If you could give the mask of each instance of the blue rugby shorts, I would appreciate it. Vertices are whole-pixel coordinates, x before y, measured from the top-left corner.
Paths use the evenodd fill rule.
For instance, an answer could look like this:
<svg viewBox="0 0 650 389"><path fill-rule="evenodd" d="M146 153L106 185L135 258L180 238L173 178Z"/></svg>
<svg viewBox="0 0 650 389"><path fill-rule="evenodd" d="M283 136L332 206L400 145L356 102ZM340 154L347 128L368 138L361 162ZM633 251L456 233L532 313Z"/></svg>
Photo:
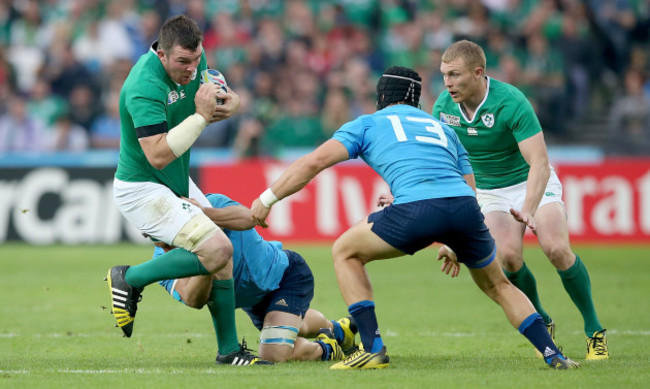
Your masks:
<svg viewBox="0 0 650 389"><path fill-rule="evenodd" d="M484 217L474 196L429 199L399 204L393 204L368 216L368 222L374 224L370 229L383 240L394 247L410 255L436 242L445 244L454 250L460 262L471 268L480 268L486 266L493 261L496 255L496 248L495 243L484 221Z"/></svg>
<svg viewBox="0 0 650 389"><path fill-rule="evenodd" d="M266 295L262 301L252 307L241 307L249 316L256 327L261 330L263 326L264 318L268 312L275 311L280 311L304 317L314 296L314 279L311 270L302 256L295 252L288 250L284 250L287 255L289 260L289 264L277 289Z"/></svg>

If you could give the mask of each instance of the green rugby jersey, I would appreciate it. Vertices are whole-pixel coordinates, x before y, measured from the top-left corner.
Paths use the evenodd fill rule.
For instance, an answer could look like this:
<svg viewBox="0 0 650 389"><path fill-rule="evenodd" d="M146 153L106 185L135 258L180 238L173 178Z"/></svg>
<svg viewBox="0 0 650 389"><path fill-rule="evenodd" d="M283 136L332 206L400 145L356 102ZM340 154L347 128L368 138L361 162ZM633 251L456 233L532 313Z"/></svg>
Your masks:
<svg viewBox="0 0 650 389"><path fill-rule="evenodd" d="M141 147L136 134L136 128L156 127L166 122L167 131L176 126L189 116L195 113L195 95L200 85L200 72L207 68L205 54L203 53L196 73L188 85L179 85L170 79L155 51L156 42L149 52L141 57L131 70L122 88L120 96L120 107L121 133L119 160L115 178L130 182L153 182L168 186L177 196L189 196L189 170L190 150L174 160L161 170L156 169L150 165Z"/></svg>
<svg viewBox="0 0 650 389"><path fill-rule="evenodd" d="M475 175L477 188L482 189L502 188L521 183L527 180L529 166L519 151L518 143L542 131L539 121L531 105L523 93L513 86L486 76L487 80L487 92L483 101L476 110L473 120L466 117L459 104L453 102L448 91L442 92L433 107L433 115L454 129L463 145L469 153L469 158Z"/></svg>

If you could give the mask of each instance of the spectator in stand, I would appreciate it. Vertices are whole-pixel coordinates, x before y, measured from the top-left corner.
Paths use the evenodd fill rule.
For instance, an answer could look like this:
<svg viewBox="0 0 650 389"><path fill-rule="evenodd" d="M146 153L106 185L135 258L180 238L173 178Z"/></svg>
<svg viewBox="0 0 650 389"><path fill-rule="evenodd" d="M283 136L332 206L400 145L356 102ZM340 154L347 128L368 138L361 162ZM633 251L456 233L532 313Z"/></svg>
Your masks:
<svg viewBox="0 0 650 389"><path fill-rule="evenodd" d="M531 88L528 95L534 106L542 127L549 132L556 134L564 133L565 119L566 115L561 113L566 111L565 84L562 55L550 45L545 36L541 34L532 34L528 39L522 66L522 74L523 82Z"/></svg>
<svg viewBox="0 0 650 389"><path fill-rule="evenodd" d="M47 129L44 123L39 119L29 116L27 111L25 98L19 95L13 95L8 104L8 110L4 115L0 116L0 152L41 152L46 150Z"/></svg>
<svg viewBox="0 0 650 389"><path fill-rule="evenodd" d="M87 150L90 143L87 130L72 121L70 116L68 113L64 113L57 118L53 126L49 129L49 133L46 142L45 148L49 151L67 151L78 152Z"/></svg>
<svg viewBox="0 0 650 389"><path fill-rule="evenodd" d="M644 95L643 90L644 81L641 72L634 69L630 69L625 73L624 86L625 90L624 95L616 99L610 113L610 121L612 130L609 144L610 146L610 151L619 154L638 154L647 153L650 148L650 98Z"/></svg>
<svg viewBox="0 0 650 389"><path fill-rule="evenodd" d="M120 144L120 126L119 103L119 90L110 92L104 103L104 111L92 124L90 130L90 143L92 148L101 149L118 149Z"/></svg>
<svg viewBox="0 0 650 389"><path fill-rule="evenodd" d="M8 33L9 41L8 55L7 59L12 62L16 72L18 85L20 91L25 92L29 91L35 82L38 70L44 59L43 45L47 42L47 37L51 32L49 26L43 22L39 9L38 1L34 0L27 0L21 3L21 7L17 8L20 16L11 22Z"/></svg>
<svg viewBox="0 0 650 389"><path fill-rule="evenodd" d="M204 49L210 65L222 71L234 90L256 96L247 113L263 128L281 119L290 127L295 121L286 113L291 95L302 89L296 76L306 71L316 75L317 93L309 97L310 111L322 112L325 108L325 90L344 88L352 117L374 111L374 83L388 63L412 66L423 75L422 105L430 104L442 90L436 64L442 49L453 40L471 36L485 47L488 69L497 69L502 62L514 70L518 61L522 66L517 85L530 84L534 102L544 126L561 134L561 123L576 129L573 121L592 116L593 111L608 112L625 73L611 69L629 69L635 60L627 55L631 50L650 51L650 13L647 0L430 0L426 1L396 0L315 1L311 0L272 1L126 0L110 1L16 0L0 2L0 112L5 111L10 93L30 94L35 83L42 77L51 84L51 94L67 99L80 83L89 86L95 102L107 100L113 82L122 83L136 58L145 53L156 38L161 21L181 13L192 15L205 30ZM544 83L550 79L554 89L559 63L564 65L565 90L558 95ZM534 52L541 37L548 42L541 55ZM232 146L232 137L226 142L210 140L209 145ZM88 129L93 123L73 118ZM317 115L316 122L330 120ZM304 119L296 119L300 127Z"/></svg>
<svg viewBox="0 0 650 389"><path fill-rule="evenodd" d="M329 137L345 123L351 120L350 110L349 106L350 102L344 90L340 88L333 89L330 89L326 94L321 116L321 123L325 136Z"/></svg>
<svg viewBox="0 0 650 389"><path fill-rule="evenodd" d="M40 76L36 81L31 91L27 105L27 110L31 116L38 117L48 126L53 125L56 120L60 115L68 110L68 105L66 100L59 96L51 93L51 88L49 82Z"/></svg>
<svg viewBox="0 0 650 389"><path fill-rule="evenodd" d="M70 116L71 120L87 129L92 127L92 124L99 115L101 111L101 107L96 94L89 85L80 84L73 88L69 96Z"/></svg>
<svg viewBox="0 0 650 389"><path fill-rule="evenodd" d="M48 49L46 61L41 70L41 74L51 82L52 92L67 99L73 90L78 84L95 85L95 80L92 74L79 62L73 53L71 43L64 41L57 41Z"/></svg>

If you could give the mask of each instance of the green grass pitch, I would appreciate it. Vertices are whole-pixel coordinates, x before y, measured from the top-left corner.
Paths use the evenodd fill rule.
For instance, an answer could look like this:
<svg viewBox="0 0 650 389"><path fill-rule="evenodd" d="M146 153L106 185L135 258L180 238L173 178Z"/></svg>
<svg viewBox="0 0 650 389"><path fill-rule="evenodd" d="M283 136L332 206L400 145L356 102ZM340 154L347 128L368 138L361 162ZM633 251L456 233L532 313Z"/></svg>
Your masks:
<svg viewBox="0 0 650 389"><path fill-rule="evenodd" d="M150 247L129 245L36 247L20 244L0 245L0 388L172 388L312 388L647 388L650 384L650 246L575 246L590 272L593 293L601 321L608 330L611 360L585 363L585 340L581 316L566 294L555 271L538 247L526 247L526 262L536 275L543 305L557 323L557 341L565 353L582 364L582 369L574 371L551 371L535 356L532 346L510 326L500 309L474 286L465 267L457 280L440 273L434 247L410 257L372 263L367 267L374 285L379 324L392 361L388 369L376 371L330 371L326 362L294 362L268 367L215 366L216 343L207 311L192 310L172 300L160 286L148 286L139 309L132 339L123 338L108 312L109 294L103 278L111 265L140 263L151 256ZM348 314L335 282L328 246L288 246L305 256L315 275L316 289L312 307L335 319ZM237 312L239 332L255 350L259 334L242 311Z"/></svg>

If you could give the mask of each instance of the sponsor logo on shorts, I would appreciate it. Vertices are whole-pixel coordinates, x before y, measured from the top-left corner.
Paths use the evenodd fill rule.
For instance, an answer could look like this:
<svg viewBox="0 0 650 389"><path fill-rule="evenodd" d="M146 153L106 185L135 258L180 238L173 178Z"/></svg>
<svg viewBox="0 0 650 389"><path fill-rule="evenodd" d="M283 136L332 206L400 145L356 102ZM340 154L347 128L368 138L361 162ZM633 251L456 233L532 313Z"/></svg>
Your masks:
<svg viewBox="0 0 650 389"><path fill-rule="evenodd" d="M552 192L548 191L550 192L545 192L545 196L550 197L556 196L556 194Z"/></svg>
<svg viewBox="0 0 650 389"><path fill-rule="evenodd" d="M286 299L281 299L277 301L276 300L275 305L288 307L288 305L286 301L284 300Z"/></svg>
<svg viewBox="0 0 650 389"><path fill-rule="evenodd" d="M446 124L453 126L460 126L460 117L447 114L441 112L440 116L440 120L444 122Z"/></svg>
<svg viewBox="0 0 650 389"><path fill-rule="evenodd" d="M187 210L190 211L191 209L191 207L189 203L182 203L182 206L183 210Z"/></svg>

